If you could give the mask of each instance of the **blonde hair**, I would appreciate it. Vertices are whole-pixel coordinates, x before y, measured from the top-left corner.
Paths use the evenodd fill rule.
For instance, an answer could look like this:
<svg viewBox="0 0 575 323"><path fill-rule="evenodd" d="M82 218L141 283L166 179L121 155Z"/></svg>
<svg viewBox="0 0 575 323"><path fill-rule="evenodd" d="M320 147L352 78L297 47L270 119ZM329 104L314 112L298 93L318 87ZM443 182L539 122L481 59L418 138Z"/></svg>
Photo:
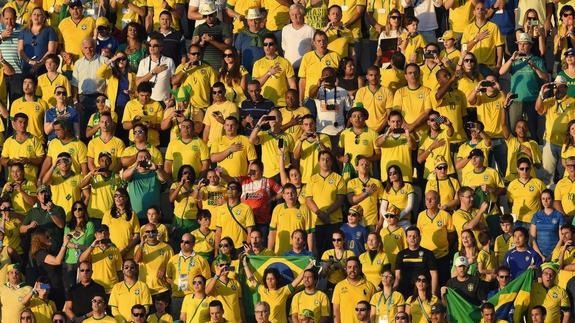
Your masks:
<svg viewBox="0 0 575 323"><path fill-rule="evenodd" d="M37 6L33 9L30 15L31 16L34 11L39 10L42 14L42 16L44 19L41 30L42 29L48 26L47 21L46 13L45 12L42 8ZM31 30L33 25L32 19L30 18L27 23L27 28Z"/></svg>

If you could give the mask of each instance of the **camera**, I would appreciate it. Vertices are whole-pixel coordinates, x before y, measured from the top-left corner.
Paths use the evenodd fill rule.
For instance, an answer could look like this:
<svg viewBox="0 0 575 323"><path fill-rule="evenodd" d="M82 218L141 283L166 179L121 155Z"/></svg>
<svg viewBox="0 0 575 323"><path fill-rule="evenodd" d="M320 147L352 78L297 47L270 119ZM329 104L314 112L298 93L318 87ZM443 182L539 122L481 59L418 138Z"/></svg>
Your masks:
<svg viewBox="0 0 575 323"><path fill-rule="evenodd" d="M326 110L331 111L337 110L336 109L336 105L334 104L326 104Z"/></svg>
<svg viewBox="0 0 575 323"><path fill-rule="evenodd" d="M435 122L438 124L440 124L444 123L446 119L445 118L444 116L440 116L435 118Z"/></svg>
<svg viewBox="0 0 575 323"><path fill-rule="evenodd" d="M465 128L468 129L474 129L476 127L476 123L472 121L469 121L465 123Z"/></svg>
<svg viewBox="0 0 575 323"><path fill-rule="evenodd" d="M51 288L50 285L51 284L45 283L41 283L40 285L40 289L42 289L46 290Z"/></svg>
<svg viewBox="0 0 575 323"><path fill-rule="evenodd" d="M425 51L423 55L424 59L431 59L435 58L435 54L437 54L433 51Z"/></svg>
<svg viewBox="0 0 575 323"><path fill-rule="evenodd" d="M544 91L543 95L543 99L545 99L550 98L554 96L554 91L552 87L551 89L549 89L545 91Z"/></svg>
<svg viewBox="0 0 575 323"><path fill-rule="evenodd" d="M405 133L405 129L403 128L394 128L396 129L392 129L392 132L395 134L401 134Z"/></svg>
<svg viewBox="0 0 575 323"><path fill-rule="evenodd" d="M139 166L143 168L147 168L146 169L151 167L152 165L151 161L146 159L147 160L143 160L139 162Z"/></svg>
<svg viewBox="0 0 575 323"><path fill-rule="evenodd" d="M514 93L512 94L511 94L509 98L510 100L514 100L518 98L518 94Z"/></svg>
<svg viewBox="0 0 575 323"><path fill-rule="evenodd" d="M486 81L482 81L480 84L480 86L485 87L490 87L495 85L495 83L491 81L487 81L486 79Z"/></svg>

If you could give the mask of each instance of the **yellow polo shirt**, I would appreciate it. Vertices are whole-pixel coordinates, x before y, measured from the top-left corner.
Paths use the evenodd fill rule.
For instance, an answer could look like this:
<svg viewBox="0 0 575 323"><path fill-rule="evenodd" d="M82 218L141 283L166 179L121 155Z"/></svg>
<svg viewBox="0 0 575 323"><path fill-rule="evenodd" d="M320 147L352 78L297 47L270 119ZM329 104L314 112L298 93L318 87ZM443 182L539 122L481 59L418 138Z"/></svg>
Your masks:
<svg viewBox="0 0 575 323"><path fill-rule="evenodd" d="M359 259L362 265L362 270L367 280L373 284L374 286L378 286L381 282L381 273L385 265L390 265L389 260L385 252L378 252L372 260L368 250L359 256Z"/></svg>
<svg viewBox="0 0 575 323"><path fill-rule="evenodd" d="M284 122L288 122L291 120L311 113L307 107L297 107L295 110L290 110L286 107L281 108L280 111L282 115L282 119ZM293 140L295 144L299 139L303 133L303 130L300 124L296 124L285 130L285 132L291 135Z"/></svg>
<svg viewBox="0 0 575 323"><path fill-rule="evenodd" d="M86 38L92 38L95 27L95 20L90 16L84 16L77 25L69 16L60 22L56 30L59 31L59 36L64 47L64 51L73 55L73 61L76 61L79 57L83 56L82 51L82 40Z"/></svg>
<svg viewBox="0 0 575 323"><path fill-rule="evenodd" d="M342 21L344 24L348 23L355 14L359 6L363 6L365 8L367 4L367 0L329 0L328 4L328 8L334 5L339 5L342 10ZM352 33L353 38L358 39L362 37L361 28L361 18L359 18L349 27Z"/></svg>
<svg viewBox="0 0 575 323"><path fill-rule="evenodd" d="M302 179L302 183L308 183L313 175L318 174L320 170L318 161L319 159L319 153L321 149L319 145L318 146L317 141L315 138L312 140L304 140L301 144L301 154L299 162L299 166ZM331 149L331 144L330 137L324 134L318 133L315 135L319 136L319 140L326 148Z"/></svg>
<svg viewBox="0 0 575 323"><path fill-rule="evenodd" d="M152 100L144 105L137 99L132 99L126 104L122 121L122 123L133 120L137 116L141 118L140 123L148 122L151 124L160 124L163 118L163 109L160 103ZM159 145L159 134L158 129L148 128L148 143L154 146ZM130 141L133 142L134 138L133 129L131 129L129 136Z"/></svg>
<svg viewBox="0 0 575 323"><path fill-rule="evenodd" d="M315 322L319 322L322 317L330 317L331 310L330 309L330 303L329 299L325 293L320 290L316 290L313 294L309 294L304 290L295 294L292 299L290 311L290 315L303 313L304 310L311 310L314 314L314 318Z"/></svg>
<svg viewBox="0 0 575 323"><path fill-rule="evenodd" d="M330 207L336 200L338 195L345 195L345 183L341 175L334 172L331 172L328 176L324 178L319 173L312 176L306 186L305 195L312 198L320 210L324 210ZM330 222L334 224L342 222L343 217L341 208L338 208L337 210L330 214ZM317 225L324 225L323 221L317 217Z"/></svg>
<svg viewBox="0 0 575 323"><path fill-rule="evenodd" d="M13 102L10 108L10 119L13 120L14 116L18 113L23 113L27 115L29 119L28 122L27 131L42 141L44 140L44 131L43 127L44 123L44 116L45 112L49 109L48 104L43 100L38 98L33 101L26 101L24 97L21 97Z"/></svg>
<svg viewBox="0 0 575 323"><path fill-rule="evenodd" d="M204 125L209 126L208 146L211 146L216 140L224 135L224 130L223 125L216 120L212 114L217 111L221 112L224 119L230 116L233 116L239 119L239 111L237 105L232 102L227 101L220 103L215 103L209 106L206 111L203 121Z"/></svg>
<svg viewBox="0 0 575 323"><path fill-rule="evenodd" d="M545 323L561 322L561 311L564 310L568 311L571 307L568 294L564 288L556 285L547 290L542 283L534 282L531 291L531 298L530 309L537 305L542 305L547 310L547 314L545 318Z"/></svg>
<svg viewBox="0 0 575 323"><path fill-rule="evenodd" d="M299 68L298 75L301 78L305 78L304 98L309 98L310 88L313 86L317 86L319 80L322 74L322 70L326 67L331 67L337 70L341 58L339 54L329 51L322 57L319 57L315 51L311 51L303 55Z"/></svg>
<svg viewBox="0 0 575 323"><path fill-rule="evenodd" d="M491 139L499 138L503 138L502 120L501 111L504 106L505 97L502 92L498 92L495 96L491 97L484 93L478 93L476 104L478 120L484 124L484 131Z"/></svg>
<svg viewBox="0 0 575 323"><path fill-rule="evenodd" d="M261 157L262 162L265 166L263 172L263 177L271 178L279 174L280 171L278 158L281 153L279 149L279 139L283 139L284 151L283 155L285 168L291 166L290 154L288 154L294 150L294 142L292 136L283 131L276 134L270 130L268 131L262 131L258 133L259 142L262 150Z"/></svg>
<svg viewBox="0 0 575 323"><path fill-rule="evenodd" d="M252 79L257 79L264 76L272 66L278 64L282 71L269 77L265 83L261 87L263 97L273 101L276 106L286 106L285 95L289 87L288 84L288 79L295 77L294 69L289 61L278 55L275 58L271 59L265 56L256 61L253 66Z"/></svg>
<svg viewBox="0 0 575 323"><path fill-rule="evenodd" d="M193 280L197 275L201 275L206 279L211 277L210 267L207 261L201 256L194 253L191 255L186 257L180 252L169 259L166 270L166 277L172 280L171 289L172 293L172 297L183 297L189 294L193 294Z"/></svg>
<svg viewBox="0 0 575 323"><path fill-rule="evenodd" d="M575 213L575 182L570 180L569 177L564 177L557 183L554 191L555 195L555 200L561 202L565 215L572 217Z"/></svg>
<svg viewBox="0 0 575 323"><path fill-rule="evenodd" d="M26 307L22 302L23 298L29 293L32 287L26 286L22 282L17 288L13 288L6 285L0 286L0 303L2 306L2 322L19 322L20 313Z"/></svg>
<svg viewBox="0 0 575 323"><path fill-rule="evenodd" d="M396 261L396 257L399 252L400 251L406 248L406 235L404 229L398 226L394 231L390 230L389 227L383 228L379 233L382 239L383 243L383 249L386 254L393 271L395 269Z"/></svg>
<svg viewBox="0 0 575 323"><path fill-rule="evenodd" d="M43 157L45 154L41 140L32 135L28 136L23 142L19 142L14 135L7 138L2 148L1 156L4 158L14 159L23 158L28 158ZM37 179L38 167L28 163L24 165L25 176L27 180L35 182Z"/></svg>
<svg viewBox="0 0 575 323"><path fill-rule="evenodd" d="M429 217L427 209L419 213L417 221L417 226L421 231L421 246L433 252L436 259L437 259L447 256L449 251L448 234L455 231L452 219L450 214L443 210L440 210L433 218Z"/></svg>
<svg viewBox="0 0 575 323"><path fill-rule="evenodd" d="M175 178L178 173L180 168L184 165L191 165L195 171L196 177L201 172L202 166L202 161L209 160L209 151L207 146L199 137L195 137L186 143L180 138L170 141L166 151L165 159L172 161L172 173Z"/></svg>
<svg viewBox="0 0 575 323"><path fill-rule="evenodd" d="M163 282L157 278L158 271L162 268L166 268L166 266L173 255L173 250L167 243L159 241L156 245L152 245L145 243L142 250L143 258L139 265L139 279L142 283L146 284L149 289L151 294L154 295L167 291L169 288L168 284ZM141 245L137 245L135 250L140 249Z"/></svg>
<svg viewBox="0 0 575 323"><path fill-rule="evenodd" d="M387 88L381 85L374 93L369 89L369 85L358 89L355 98L356 105L359 101L362 103L364 108L368 111L369 115L368 119L365 122L368 128L377 132L383 123L387 109L391 109L393 105L393 93Z"/></svg>
<svg viewBox="0 0 575 323"><path fill-rule="evenodd" d="M199 298L195 298L193 293L192 293L185 296L181 308L181 313L186 313L186 323L204 323L210 321L209 308L209 303L214 299L209 296L201 299Z"/></svg>
<svg viewBox="0 0 575 323"><path fill-rule="evenodd" d="M310 233L315 232L315 216L304 204L291 208L284 203L276 206L272 213L271 221L269 225L270 231L276 231L274 253L280 255L291 250L291 235L295 230L300 229Z"/></svg>
<svg viewBox="0 0 575 323"><path fill-rule="evenodd" d="M221 237L230 237L237 249L243 242L247 240L247 228L254 227L255 225L253 212L250 206L244 203L240 203L233 207L231 207L226 203L217 207L214 214L212 214L212 219L215 223L215 227L222 229Z"/></svg>
<svg viewBox="0 0 575 323"><path fill-rule="evenodd" d="M112 137L108 142L104 142L104 140L100 137L95 137L89 141L87 148L87 157L92 158L95 166L100 168L99 157L100 152L106 152L110 153L112 161L110 169L114 170L118 170L121 168L120 159L123 152L125 148L125 146L122 140L116 137Z"/></svg>
<svg viewBox="0 0 575 323"><path fill-rule="evenodd" d="M355 166L356 158L359 154L366 157L371 157L374 155L376 147L375 142L378 136L377 132L367 127L365 127L362 132L357 136L351 127L344 130L340 133L339 140L339 147L343 150L345 154L351 154L350 163Z"/></svg>
<svg viewBox="0 0 575 323"><path fill-rule="evenodd" d="M218 162L218 166L223 168L227 172L229 176L234 177L245 176L248 172L248 162L258 159L254 145L251 144L246 136L238 135L232 138L223 135L215 139L210 148L212 154L225 151L227 149L234 143L240 143L244 146L242 150L234 152L222 161Z"/></svg>
<svg viewBox="0 0 575 323"><path fill-rule="evenodd" d="M122 257L119 250L113 245L109 245L107 248L103 249L99 246L92 249L90 256L93 271L92 278L94 281L104 287L106 293L109 294L116 283L118 283L118 272L122 272Z"/></svg>
<svg viewBox="0 0 575 323"><path fill-rule="evenodd" d="M359 282L355 283L350 282L347 278L336 285L333 294L332 303L340 305L340 316L341 322L355 322L355 310L356 304L360 301L365 301L369 302L376 291L376 289L372 283L362 278Z"/></svg>
<svg viewBox="0 0 575 323"><path fill-rule="evenodd" d="M146 284L141 281L136 281L132 286L128 286L125 281L121 281L113 286L108 304L112 309L112 313L114 314L114 318L119 321L131 319L131 309L133 305L140 304L148 307L152 305L152 300L150 292Z"/></svg>
<svg viewBox="0 0 575 323"><path fill-rule="evenodd" d="M393 103L393 109L400 110L406 123L412 124L425 110L432 108L431 98L430 100L431 90L427 87L421 86L416 89L411 89L407 86L398 89L395 93Z"/></svg>
<svg viewBox="0 0 575 323"><path fill-rule="evenodd" d="M89 186L91 192L87 207L90 218L99 219L101 220L106 210L110 210L114 204L113 195L117 188L123 185L121 178L118 174L112 174L108 177L98 174L91 179ZM88 174L87 176L92 176Z"/></svg>
<svg viewBox="0 0 575 323"><path fill-rule="evenodd" d="M542 191L546 189L546 185L538 178L530 178L526 183L522 183L518 177L510 183L507 189L507 196L510 203L513 203L512 212L517 217L516 220L531 223L532 216L541 209L541 198L540 198Z"/></svg>
<svg viewBox="0 0 575 323"><path fill-rule="evenodd" d="M71 87L68 79L62 74L58 73L56 77L52 80L50 80L46 72L38 77L38 83L36 93L36 95L49 104L49 106L56 106L56 100L54 96L55 89L60 86L64 87L68 95L71 95Z"/></svg>
<svg viewBox="0 0 575 323"><path fill-rule="evenodd" d="M504 39L501 34L498 26L492 22L488 21L480 27L474 22L465 26L461 41L462 44L466 44L477 36L481 31L488 30L488 37L478 42L470 51L476 56L478 64L485 64L490 67L494 67L497 63L496 58L496 47L503 46L504 44Z"/></svg>
<svg viewBox="0 0 575 323"><path fill-rule="evenodd" d="M87 163L87 147L83 142L76 138L74 138L70 141L66 143L62 142L59 138L53 138L48 145L47 157L51 157L52 163L56 163L59 154L63 152L67 152L71 155L72 163L71 168L74 173L80 174L82 171L81 164Z"/></svg>
<svg viewBox="0 0 575 323"><path fill-rule="evenodd" d="M376 185L378 189L359 203L358 203L363 209L363 221L366 226L374 226L377 224L379 217L379 212L378 203L383 191L383 187L381 182L377 179L370 177L366 183L362 182L359 178L350 179L347 183L347 195L352 194L357 195L363 193L366 187L370 186L374 184Z"/></svg>

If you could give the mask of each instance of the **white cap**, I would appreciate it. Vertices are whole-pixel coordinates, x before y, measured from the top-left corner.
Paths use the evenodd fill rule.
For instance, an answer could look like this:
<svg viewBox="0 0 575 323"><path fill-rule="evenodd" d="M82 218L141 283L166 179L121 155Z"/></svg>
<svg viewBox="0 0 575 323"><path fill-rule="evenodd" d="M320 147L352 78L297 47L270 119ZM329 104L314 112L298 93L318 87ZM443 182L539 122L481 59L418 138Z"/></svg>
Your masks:
<svg viewBox="0 0 575 323"><path fill-rule="evenodd" d="M207 1L209 2L202 3L199 8L199 13L204 16L207 16L212 14L216 12L217 11L215 3L211 1Z"/></svg>
<svg viewBox="0 0 575 323"><path fill-rule="evenodd" d="M456 266L454 267L464 266L468 267L469 265L469 263L466 257L462 256L461 256L456 259L454 265Z"/></svg>
<svg viewBox="0 0 575 323"><path fill-rule="evenodd" d="M567 82L566 79L562 76L561 75L557 75L555 79L554 78L554 83L557 84L565 84L566 86Z"/></svg>
<svg viewBox="0 0 575 323"><path fill-rule="evenodd" d="M533 43L533 41L531 37L528 33L520 33L518 38L517 39L516 43L525 42L529 43Z"/></svg>
<svg viewBox="0 0 575 323"><path fill-rule="evenodd" d="M245 17L245 19L250 20L257 19L261 19L263 16L260 11L259 8L249 8Z"/></svg>

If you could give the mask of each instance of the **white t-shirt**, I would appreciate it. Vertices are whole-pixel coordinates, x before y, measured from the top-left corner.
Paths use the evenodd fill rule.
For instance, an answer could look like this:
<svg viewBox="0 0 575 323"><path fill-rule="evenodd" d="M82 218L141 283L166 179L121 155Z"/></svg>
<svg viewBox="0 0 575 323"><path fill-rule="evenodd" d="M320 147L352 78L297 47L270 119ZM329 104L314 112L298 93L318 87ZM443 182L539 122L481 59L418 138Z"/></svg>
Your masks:
<svg viewBox="0 0 575 323"><path fill-rule="evenodd" d="M435 11L435 7L439 7L442 6L443 0L412 0L412 5L414 8L414 15L418 18L419 22L418 27L418 31L424 32L425 31L433 31L437 29L438 25ZM401 0L401 3L404 8L410 7L405 0Z"/></svg>
<svg viewBox="0 0 575 323"><path fill-rule="evenodd" d="M154 84L152 91L151 98L156 101L161 102L165 100L170 96L171 82L171 78L175 71L175 65L172 59L165 56L161 56L159 62L151 61L150 55L140 61L137 74L138 77L141 77L147 74L158 65L165 64L169 67L149 80Z"/></svg>
<svg viewBox="0 0 575 323"><path fill-rule="evenodd" d="M345 129L345 115L351 108L351 103L347 91L341 87L337 87L333 89L327 89L322 86L318 89L317 99L315 99L317 114L317 132L331 136L335 136Z"/></svg>
<svg viewBox="0 0 575 323"><path fill-rule="evenodd" d="M292 24L288 24L287 26L283 27L281 40L285 58L291 63L294 69L298 69L303 55L312 50L312 42L315 29L305 23L301 28L297 30L293 28Z"/></svg>

